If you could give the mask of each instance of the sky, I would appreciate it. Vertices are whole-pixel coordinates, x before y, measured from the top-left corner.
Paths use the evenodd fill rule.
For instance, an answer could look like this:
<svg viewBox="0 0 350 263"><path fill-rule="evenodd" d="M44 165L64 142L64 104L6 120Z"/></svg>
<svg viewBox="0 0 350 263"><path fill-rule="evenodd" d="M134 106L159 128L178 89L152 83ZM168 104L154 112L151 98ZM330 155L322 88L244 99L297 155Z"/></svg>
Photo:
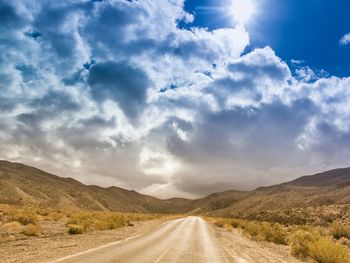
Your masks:
<svg viewBox="0 0 350 263"><path fill-rule="evenodd" d="M307 174L350 165L350 24L347 18L350 2L346 0L185 0L129 0L72 0L52 1L16 0L10 1L0 0L0 159L26 163L61 176L74 178L84 183L105 186L114 185L163 198L176 196L194 198L229 189L249 190L259 186L281 183Z"/></svg>

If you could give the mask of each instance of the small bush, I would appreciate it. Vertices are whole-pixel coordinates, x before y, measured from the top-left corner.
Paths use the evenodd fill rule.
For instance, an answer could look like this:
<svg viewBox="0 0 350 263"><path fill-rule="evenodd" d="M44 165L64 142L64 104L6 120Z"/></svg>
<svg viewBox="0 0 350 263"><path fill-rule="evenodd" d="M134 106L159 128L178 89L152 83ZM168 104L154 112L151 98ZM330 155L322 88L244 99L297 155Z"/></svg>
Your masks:
<svg viewBox="0 0 350 263"><path fill-rule="evenodd" d="M215 225L219 227L224 227L229 230L233 228L241 228L243 231L245 233L254 239L261 241L265 241L272 242L278 244L287 244L288 238L288 232L284 229L282 225L275 223L276 224L267 223L251 222L239 219L229 219L217 218L214 222Z"/></svg>
<svg viewBox="0 0 350 263"><path fill-rule="evenodd" d="M38 217L36 213L32 211L20 210L12 210L14 211L9 211L6 217L6 220L9 221L17 221L21 223L22 225L35 224L38 222Z"/></svg>
<svg viewBox="0 0 350 263"><path fill-rule="evenodd" d="M230 223L233 228L237 228L243 225L244 224L242 220L236 219L232 219L231 218Z"/></svg>
<svg viewBox="0 0 350 263"><path fill-rule="evenodd" d="M350 262L350 255L348 250L345 246L335 243L332 239L322 236L318 233L314 231L302 230L298 230L292 234L291 240L292 254L299 257L305 258L309 257L315 260L319 263L341 263Z"/></svg>
<svg viewBox="0 0 350 263"><path fill-rule="evenodd" d="M248 223L242 226L245 233L249 234L251 237L255 237L259 234L260 230L260 227L258 223L252 222L248 222Z"/></svg>
<svg viewBox="0 0 350 263"><path fill-rule="evenodd" d="M332 234L334 238L339 239L343 237L349 239L350 239L350 226L348 226L338 222L336 222L332 224L331 229L331 234Z"/></svg>
<svg viewBox="0 0 350 263"><path fill-rule="evenodd" d="M318 233L300 229L300 230L295 231L292 235L290 239L290 243L292 251L291 251L293 255L298 257L305 258L310 255L309 254L309 249L310 245L320 238L320 236Z"/></svg>
<svg viewBox="0 0 350 263"><path fill-rule="evenodd" d="M84 230L83 226L74 224L72 224L68 226L68 233L71 235L81 234L85 231Z"/></svg>
<svg viewBox="0 0 350 263"><path fill-rule="evenodd" d="M350 262L350 255L348 249L345 247L332 241L331 239L324 237L322 237L309 245L309 256L317 261L317 262L322 263L341 263Z"/></svg>
<svg viewBox="0 0 350 263"><path fill-rule="evenodd" d="M40 236L42 233L42 227L39 225L29 224L27 225L23 228L22 233L23 234L27 236Z"/></svg>
<svg viewBox="0 0 350 263"><path fill-rule="evenodd" d="M260 227L259 232L256 239L271 242L278 244L282 244L286 245L287 243L287 238L288 234L280 224L273 224L263 223Z"/></svg>
<svg viewBox="0 0 350 263"><path fill-rule="evenodd" d="M73 214L67 223L67 226L74 225L79 225L83 227L83 231L94 230L103 230L114 229L128 225L127 224L127 219L128 215L125 216L124 214L118 213L90 212L80 212L82 213Z"/></svg>
<svg viewBox="0 0 350 263"><path fill-rule="evenodd" d="M225 224L224 220L217 220L213 223L218 227L223 228Z"/></svg>
<svg viewBox="0 0 350 263"><path fill-rule="evenodd" d="M56 212L52 212L48 214L48 216L51 220L55 221L59 221L64 215L62 213Z"/></svg>
<svg viewBox="0 0 350 263"><path fill-rule="evenodd" d="M13 234L18 231L22 228L22 226L19 222L15 221L11 221L13 222L9 222L2 225L1 228L5 230L9 235Z"/></svg>

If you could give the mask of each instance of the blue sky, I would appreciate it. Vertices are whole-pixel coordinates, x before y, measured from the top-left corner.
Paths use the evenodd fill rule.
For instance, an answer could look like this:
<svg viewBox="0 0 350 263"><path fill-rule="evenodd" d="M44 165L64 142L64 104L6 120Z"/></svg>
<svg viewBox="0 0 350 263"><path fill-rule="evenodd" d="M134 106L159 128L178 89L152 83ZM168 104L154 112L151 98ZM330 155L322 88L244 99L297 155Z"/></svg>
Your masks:
<svg viewBox="0 0 350 263"><path fill-rule="evenodd" d="M322 69L333 75L342 76L348 76L350 72L350 49L339 46L339 39L349 31L349 18L350 2L346 0L339 0L335 1L329 0L256 0L259 9L252 22L247 25L247 28L251 34L251 48L269 45L276 51L276 53L287 61L292 59L303 60L311 67L318 71ZM214 0L195 0L185 2L185 9L190 12L196 14L195 20L187 26L203 26L212 29L233 25L228 17L223 18L221 9L214 10L219 6L225 7L231 0L212 1ZM213 7L211 11L204 7Z"/></svg>
<svg viewBox="0 0 350 263"><path fill-rule="evenodd" d="M299 1L253 0L194 1L188 0L137 1L115 0L92 1L88 0L30 0L0 1L0 158L29 164L63 176L73 177L85 183L106 186L115 185L162 197L198 197L217 191L232 189L252 189L259 186L283 182L307 174L350 165L350 79L349 75L350 25L347 21L348 1L310 0Z"/></svg>

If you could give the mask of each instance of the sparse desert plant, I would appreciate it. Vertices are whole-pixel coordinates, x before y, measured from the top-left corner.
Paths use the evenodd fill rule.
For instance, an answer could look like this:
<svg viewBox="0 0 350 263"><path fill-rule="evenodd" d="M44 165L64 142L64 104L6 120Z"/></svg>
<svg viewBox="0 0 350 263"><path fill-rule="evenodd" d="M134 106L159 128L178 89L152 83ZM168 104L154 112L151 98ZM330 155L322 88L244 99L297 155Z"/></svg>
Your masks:
<svg viewBox="0 0 350 263"><path fill-rule="evenodd" d="M252 237L256 237L259 233L260 231L260 227L258 223L253 222L249 222L245 224L242 227L243 231L248 234Z"/></svg>
<svg viewBox="0 0 350 263"><path fill-rule="evenodd" d="M345 225L339 222L334 222L331 226L331 234L332 234L334 238L339 239L343 237L349 239L350 239L350 226Z"/></svg>
<svg viewBox="0 0 350 263"><path fill-rule="evenodd" d="M221 218L217 218L214 220L214 224L219 227L224 227L229 230L233 227L234 228L241 228L243 231L245 233L254 239L261 241L266 241L275 243L280 244L288 244L288 233L283 226L277 223L272 224L267 222L262 222L264 223L258 222L250 221L239 219Z"/></svg>
<svg viewBox="0 0 350 263"><path fill-rule="evenodd" d="M13 222L9 222L2 225L1 228L5 230L8 235L10 235L14 234L14 233L19 231L22 227L22 226L19 222L15 221L11 221Z"/></svg>
<svg viewBox="0 0 350 263"><path fill-rule="evenodd" d="M260 226L259 231L257 235L257 239L259 240L271 242L278 244L285 244L289 243L287 241L288 233L281 225L276 223L277 224L262 223Z"/></svg>
<svg viewBox="0 0 350 263"><path fill-rule="evenodd" d="M239 219L231 219L230 221L230 225L231 224L233 228L237 228L242 226L244 223L244 221Z"/></svg>
<svg viewBox="0 0 350 263"><path fill-rule="evenodd" d="M54 221L58 221L65 216L64 215L64 214L57 212L51 212L48 214L48 218Z"/></svg>
<svg viewBox="0 0 350 263"><path fill-rule="evenodd" d="M300 229L292 233L292 234L290 239L291 251L293 255L298 257L305 258L309 256L310 248L310 244L311 244L317 241L320 237L319 233L318 233L314 231L310 231L302 229Z"/></svg>
<svg viewBox="0 0 350 263"><path fill-rule="evenodd" d="M71 235L81 234L85 231L84 230L83 226L75 224L70 224L72 225L68 225L68 233Z"/></svg>
<svg viewBox="0 0 350 263"><path fill-rule="evenodd" d="M216 219L214 223L216 226L221 228L224 227L225 223L226 223L224 219Z"/></svg>
<svg viewBox="0 0 350 263"><path fill-rule="evenodd" d="M37 214L33 211L29 210L25 210L19 209L18 210L14 209L13 210L7 211L6 217L6 221L17 221L21 223L22 225L35 224L38 222L38 218Z"/></svg>
<svg viewBox="0 0 350 263"><path fill-rule="evenodd" d="M47 216L49 213L49 211L42 209L38 210L37 209L37 214L43 216Z"/></svg>
<svg viewBox="0 0 350 263"><path fill-rule="evenodd" d="M25 225L22 231L22 235L23 234L27 236L39 236L41 235L43 230L41 226L40 225L28 224L26 225Z"/></svg>
<svg viewBox="0 0 350 263"><path fill-rule="evenodd" d="M145 215L139 214L139 215L128 213L104 212L80 212L71 214L69 219L66 224L69 228L70 225L78 225L82 227L84 232L91 230L103 230L114 229L128 225L133 225L129 222L134 221L142 221L146 220L155 219L158 215Z"/></svg>
<svg viewBox="0 0 350 263"><path fill-rule="evenodd" d="M321 237L321 238L316 240L316 241L309 244L309 256L315 260L319 263L341 263L350 262L350 257L349 250L344 246L340 244L335 243L334 241L329 238L325 237Z"/></svg>

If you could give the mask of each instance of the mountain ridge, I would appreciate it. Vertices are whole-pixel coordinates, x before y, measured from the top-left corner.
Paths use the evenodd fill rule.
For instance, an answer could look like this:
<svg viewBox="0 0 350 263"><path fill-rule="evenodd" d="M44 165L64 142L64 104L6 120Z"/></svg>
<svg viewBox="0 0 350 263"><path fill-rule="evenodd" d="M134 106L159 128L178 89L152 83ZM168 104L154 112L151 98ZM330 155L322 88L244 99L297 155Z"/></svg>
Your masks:
<svg viewBox="0 0 350 263"><path fill-rule="evenodd" d="M214 193L202 198L192 200L183 198L160 199L152 196L142 194L132 190L127 190L116 186L104 187L93 185L86 185L70 177L61 177L27 165L5 161L0 161L0 204L4 204L24 206L42 206L56 209L75 210L93 210L148 213L191 213L236 216L242 213L252 213L277 209L335 204L350 203L350 168L340 168L313 175L303 176L291 181L276 185L260 187L252 191L245 191L231 190Z"/></svg>

